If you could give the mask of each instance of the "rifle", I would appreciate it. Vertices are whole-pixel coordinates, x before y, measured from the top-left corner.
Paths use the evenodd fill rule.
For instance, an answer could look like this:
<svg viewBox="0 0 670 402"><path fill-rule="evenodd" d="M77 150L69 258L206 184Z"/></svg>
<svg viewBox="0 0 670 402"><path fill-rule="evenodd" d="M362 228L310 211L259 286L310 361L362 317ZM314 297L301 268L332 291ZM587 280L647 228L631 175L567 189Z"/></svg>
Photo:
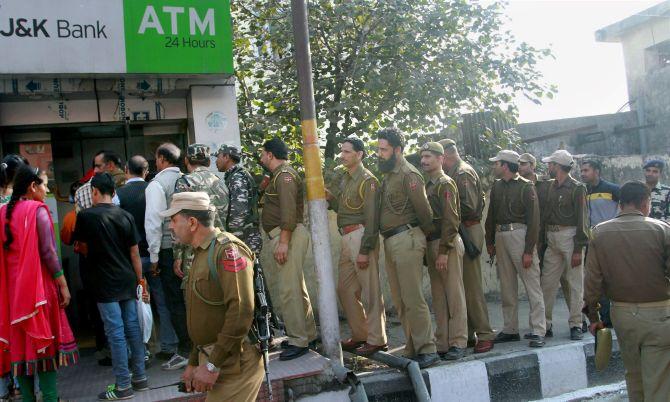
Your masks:
<svg viewBox="0 0 670 402"><path fill-rule="evenodd" d="M258 258L256 258L254 264L254 269L255 275L259 274L263 283L263 287L265 290L265 297L267 305L269 315L270 319L270 330L272 335L277 336L279 331L280 332L284 330L284 325L275 312L270 294L264 284L267 283L262 267Z"/></svg>
<svg viewBox="0 0 670 402"><path fill-rule="evenodd" d="M271 382L269 376L269 351L271 335L270 330L270 323L272 314L269 307L263 272L258 257L254 262L254 287L255 299L254 324L255 330L260 346L260 350L262 354L265 372L265 379L268 389L269 400L273 401L273 395Z"/></svg>
<svg viewBox="0 0 670 402"><path fill-rule="evenodd" d="M463 242L466 254L472 259L478 258L482 251L475 245L465 227L462 222L459 225L459 233Z"/></svg>

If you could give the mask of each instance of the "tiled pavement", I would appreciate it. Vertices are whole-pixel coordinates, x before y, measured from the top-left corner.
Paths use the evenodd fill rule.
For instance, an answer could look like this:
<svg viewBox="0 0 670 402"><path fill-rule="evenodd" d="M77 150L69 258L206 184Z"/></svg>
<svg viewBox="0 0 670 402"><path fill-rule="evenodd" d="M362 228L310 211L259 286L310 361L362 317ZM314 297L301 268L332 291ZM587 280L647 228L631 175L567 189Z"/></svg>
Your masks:
<svg viewBox="0 0 670 402"><path fill-rule="evenodd" d="M97 394L105 390L106 386L114 381L111 367L98 366L91 350L84 350L79 364L75 367L63 368L59 373L59 389L62 400L75 402L95 401ZM271 355L270 376L276 397L283 392L281 379L289 379L317 374L322 370L326 362L324 358L313 352L291 362L278 361L278 351ZM567 327L567 311L564 300L558 299L554 313L555 337L547 340L547 346L554 346L569 343L569 331ZM179 393L174 385L136 394L133 400L139 402L168 400L182 398L181 400L193 400L191 396ZM182 370L169 372L160 369L160 362L156 361L147 369L151 388L172 384L178 381ZM491 356L510 354L528 349L526 341L498 345L487 355L473 356L470 348L464 361ZM402 329L393 317L389 317L387 328L389 335L389 345L393 353L401 353L403 341ZM385 368L366 359L358 358L351 359L351 355L345 353L345 363L349 366L354 365L356 372L374 371ZM502 325L501 305L491 301L488 306L492 326L499 331ZM526 301L520 301L519 308L520 333L524 333L527 327L528 305ZM347 322L341 321L342 339L348 336ZM266 391L262 389L261 395Z"/></svg>

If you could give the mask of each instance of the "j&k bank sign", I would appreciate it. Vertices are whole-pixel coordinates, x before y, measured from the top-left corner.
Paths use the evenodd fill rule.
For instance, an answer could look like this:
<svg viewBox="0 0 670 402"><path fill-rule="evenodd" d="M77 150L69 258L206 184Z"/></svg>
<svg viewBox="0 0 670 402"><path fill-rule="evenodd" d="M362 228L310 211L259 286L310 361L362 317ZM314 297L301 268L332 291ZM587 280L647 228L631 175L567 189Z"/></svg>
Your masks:
<svg viewBox="0 0 670 402"><path fill-rule="evenodd" d="M232 45L232 31L229 0L0 0L0 74L131 74L135 73L162 74L233 74Z"/></svg>

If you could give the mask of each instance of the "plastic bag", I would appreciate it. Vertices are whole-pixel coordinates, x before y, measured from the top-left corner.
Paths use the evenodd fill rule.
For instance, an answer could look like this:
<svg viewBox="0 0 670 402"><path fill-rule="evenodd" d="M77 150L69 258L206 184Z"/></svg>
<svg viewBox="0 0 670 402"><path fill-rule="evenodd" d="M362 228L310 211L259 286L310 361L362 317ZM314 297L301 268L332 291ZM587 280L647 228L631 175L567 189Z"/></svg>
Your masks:
<svg viewBox="0 0 670 402"><path fill-rule="evenodd" d="M153 316L151 308L150 303L146 303L142 300L142 296L143 290L142 285L137 285L137 311L140 328L142 334L142 338L144 343L148 343L151 336L153 323Z"/></svg>

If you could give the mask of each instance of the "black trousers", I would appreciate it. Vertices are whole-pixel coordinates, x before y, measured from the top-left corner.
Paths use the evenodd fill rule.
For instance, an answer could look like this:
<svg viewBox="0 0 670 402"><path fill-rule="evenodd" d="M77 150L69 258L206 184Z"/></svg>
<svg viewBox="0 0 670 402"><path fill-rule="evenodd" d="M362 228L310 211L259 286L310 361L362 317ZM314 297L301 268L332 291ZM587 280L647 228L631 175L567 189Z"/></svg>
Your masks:
<svg viewBox="0 0 670 402"><path fill-rule="evenodd" d="M101 350L107 347L107 339L105 334L104 327L97 305L96 292L95 286L90 278L90 274L89 270L92 269L88 266L87 259L83 255L79 254L79 260L80 274L83 287L83 295L84 317L87 317L89 324L93 327L95 339L95 344L96 350Z"/></svg>
<svg viewBox="0 0 670 402"><path fill-rule="evenodd" d="M187 331L186 312L184 294L181 288L182 280L174 274L173 267L174 261L172 249L161 249L159 253L159 259L158 264L160 271L160 278L164 292L167 306L170 311L172 324L179 341L179 351L182 356L187 357L191 350L191 342Z"/></svg>

